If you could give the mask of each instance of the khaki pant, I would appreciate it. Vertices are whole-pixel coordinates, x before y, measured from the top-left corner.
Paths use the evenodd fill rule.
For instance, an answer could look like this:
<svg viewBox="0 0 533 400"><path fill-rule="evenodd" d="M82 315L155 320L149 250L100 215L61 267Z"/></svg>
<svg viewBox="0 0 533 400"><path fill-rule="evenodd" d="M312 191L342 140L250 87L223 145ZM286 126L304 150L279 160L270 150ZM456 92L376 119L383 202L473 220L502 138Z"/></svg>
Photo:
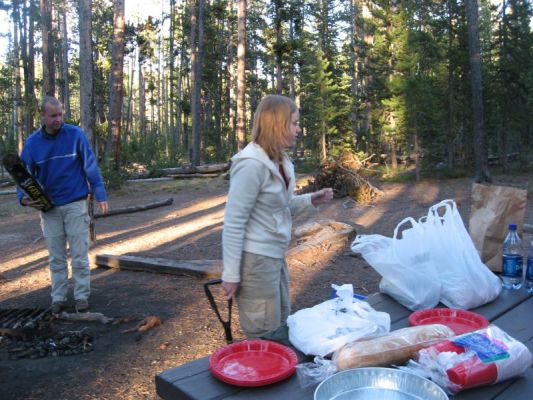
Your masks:
<svg viewBox="0 0 533 400"><path fill-rule="evenodd" d="M74 300L88 299L90 292L90 269L88 256L89 246L89 219L86 200L81 200L61 206L57 206L45 213L41 211L41 224L49 255L49 263L51 279L51 292L52 302L66 301L68 286L68 267L66 245L68 241L71 259L72 275L74 283Z"/></svg>
<svg viewBox="0 0 533 400"><path fill-rule="evenodd" d="M258 337L284 324L290 313L289 280L287 264L284 259L278 259L246 252L243 252L241 264L241 281L236 296L239 311L241 328L249 339Z"/></svg>

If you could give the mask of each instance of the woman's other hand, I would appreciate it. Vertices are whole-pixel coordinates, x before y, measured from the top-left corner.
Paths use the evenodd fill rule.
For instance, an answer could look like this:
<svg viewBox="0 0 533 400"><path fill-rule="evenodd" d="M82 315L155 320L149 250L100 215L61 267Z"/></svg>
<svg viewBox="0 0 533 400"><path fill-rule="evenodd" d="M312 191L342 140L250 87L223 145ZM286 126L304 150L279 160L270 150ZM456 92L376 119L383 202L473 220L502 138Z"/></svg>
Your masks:
<svg viewBox="0 0 533 400"><path fill-rule="evenodd" d="M237 281L236 283L230 282L222 282L222 287L224 291L227 300L230 300L235 294L238 288L239 284Z"/></svg>
<svg viewBox="0 0 533 400"><path fill-rule="evenodd" d="M313 193L311 197L311 201L314 206L327 203L332 200L333 196L333 189L331 188L325 188L320 190Z"/></svg>

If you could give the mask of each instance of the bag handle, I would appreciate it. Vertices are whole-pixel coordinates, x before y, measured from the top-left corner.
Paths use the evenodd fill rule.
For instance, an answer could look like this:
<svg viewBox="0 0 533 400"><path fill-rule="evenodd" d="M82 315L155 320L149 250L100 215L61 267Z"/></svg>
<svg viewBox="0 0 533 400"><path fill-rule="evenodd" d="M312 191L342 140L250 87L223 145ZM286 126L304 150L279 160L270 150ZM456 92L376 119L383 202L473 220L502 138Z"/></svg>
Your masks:
<svg viewBox="0 0 533 400"><path fill-rule="evenodd" d="M404 224L410 221L413 228L418 230L421 229L419 225L414 218L410 217L408 217L403 220L396 226L394 230L393 239L398 239L399 228Z"/></svg>
<svg viewBox="0 0 533 400"><path fill-rule="evenodd" d="M456 204L454 200L452 199L445 199L429 208L429 213L430 213L436 216L439 216L438 211L440 208L445 207L447 212L448 211L453 212L457 209Z"/></svg>
<svg viewBox="0 0 533 400"><path fill-rule="evenodd" d="M224 330L226 342L229 344L233 342L233 339L231 329L231 319L233 299L231 297L228 301L228 320L223 320L221 316L213 296L209 287L213 285L221 284L223 279L219 278L210 280L203 285L206 295L211 306L222 325Z"/></svg>

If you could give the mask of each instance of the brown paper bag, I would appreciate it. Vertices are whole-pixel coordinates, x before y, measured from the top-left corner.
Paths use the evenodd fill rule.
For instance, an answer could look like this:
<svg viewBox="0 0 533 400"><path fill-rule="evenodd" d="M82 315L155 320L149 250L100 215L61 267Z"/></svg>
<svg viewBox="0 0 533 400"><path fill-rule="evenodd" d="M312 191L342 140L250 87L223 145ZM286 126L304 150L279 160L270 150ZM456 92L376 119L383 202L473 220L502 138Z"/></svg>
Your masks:
<svg viewBox="0 0 533 400"><path fill-rule="evenodd" d="M508 231L508 225L512 223L517 224L519 235L523 238L523 224L527 198L527 190L508 187L483 185L474 183L472 187L472 202L469 223L469 232L482 260L491 270L501 272L502 268L502 247L503 241Z"/></svg>

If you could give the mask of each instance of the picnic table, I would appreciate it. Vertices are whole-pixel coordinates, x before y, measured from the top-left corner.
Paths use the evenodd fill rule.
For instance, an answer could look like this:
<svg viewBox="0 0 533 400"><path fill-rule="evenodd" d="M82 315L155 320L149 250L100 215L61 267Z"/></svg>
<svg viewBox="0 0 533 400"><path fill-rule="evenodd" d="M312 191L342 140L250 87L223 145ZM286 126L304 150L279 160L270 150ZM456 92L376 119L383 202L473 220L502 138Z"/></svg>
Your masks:
<svg viewBox="0 0 533 400"><path fill-rule="evenodd" d="M163 400L241 400L245 399L264 400L284 399L295 400L312 399L317 385L301 388L296 374L281 382L259 388L244 388L227 384L216 379L208 370L208 356L168 370L156 375L156 392ZM524 343L533 353L533 297L523 290L504 290L495 301L470 311L477 312L518 340ZM508 380L495 385L466 390L449 398L455 400L533 400L533 368L529 368L524 377ZM408 326L408 317L411 312L387 295L378 293L370 296L367 301L377 310L390 313L391 319L391 331ZM304 359L300 354L300 363Z"/></svg>

